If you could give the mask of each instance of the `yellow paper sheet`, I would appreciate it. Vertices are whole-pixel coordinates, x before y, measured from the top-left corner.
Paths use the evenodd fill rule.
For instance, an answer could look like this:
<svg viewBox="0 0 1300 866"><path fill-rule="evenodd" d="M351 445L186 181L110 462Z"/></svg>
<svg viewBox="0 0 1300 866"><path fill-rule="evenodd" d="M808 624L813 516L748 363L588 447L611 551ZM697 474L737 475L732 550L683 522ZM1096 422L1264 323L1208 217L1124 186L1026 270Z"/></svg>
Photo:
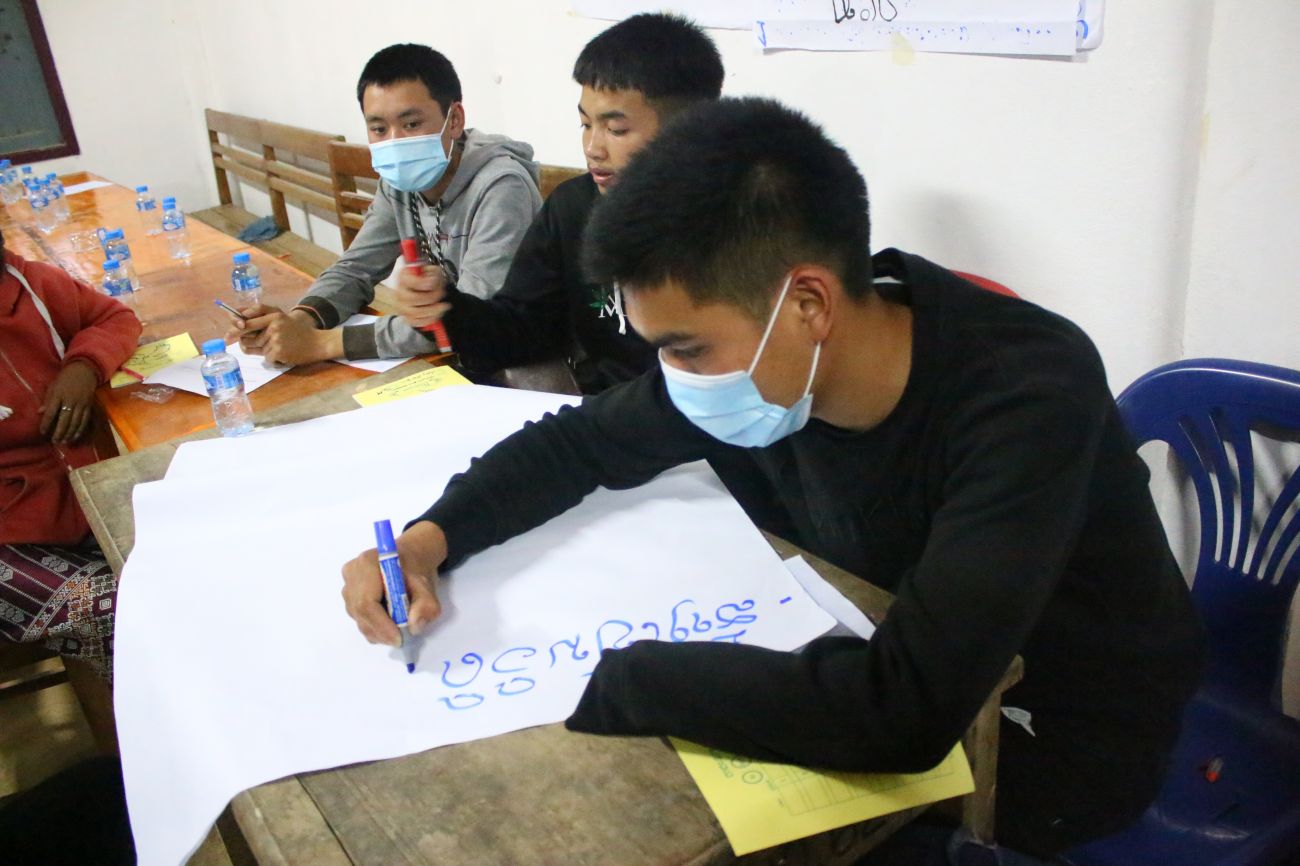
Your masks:
<svg viewBox="0 0 1300 866"><path fill-rule="evenodd" d="M717 818L737 856L912 807L970 793L974 788L970 769L960 743L935 769L919 774L876 774L828 772L752 760L670 737L678 753Z"/></svg>
<svg viewBox="0 0 1300 866"><path fill-rule="evenodd" d="M184 333L139 347L114 375L110 381L111 387L115 388L139 382L148 376L172 364L197 356L199 352L189 334Z"/></svg>
<svg viewBox="0 0 1300 866"><path fill-rule="evenodd" d="M471 383L449 366L437 366L382 386L357 393L353 398L362 406L371 406L381 403L402 399L453 385L470 385Z"/></svg>

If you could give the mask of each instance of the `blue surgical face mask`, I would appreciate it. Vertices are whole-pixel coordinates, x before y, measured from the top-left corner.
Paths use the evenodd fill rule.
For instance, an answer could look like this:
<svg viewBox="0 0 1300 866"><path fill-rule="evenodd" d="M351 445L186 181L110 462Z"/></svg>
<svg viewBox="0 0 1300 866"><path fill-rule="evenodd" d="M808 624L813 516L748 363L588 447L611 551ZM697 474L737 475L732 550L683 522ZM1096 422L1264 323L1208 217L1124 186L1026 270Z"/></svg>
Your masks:
<svg viewBox="0 0 1300 866"><path fill-rule="evenodd" d="M370 144L373 167L383 180L396 189L410 193L420 192L434 186L442 177L450 161L450 153L443 148L442 138L450 118L451 110L450 106L442 128L438 134L421 136L397 137Z"/></svg>
<svg viewBox="0 0 1300 866"><path fill-rule="evenodd" d="M788 408L768 402L761 395L752 377L772 330L791 281L791 277L787 277L749 369L716 375L704 375L681 370L667 363L660 352L660 365L664 374L668 393L675 406L695 425L724 443L744 447L765 447L801 429L810 417L812 401L811 387L817 368L821 345L815 345L811 368L803 396Z"/></svg>

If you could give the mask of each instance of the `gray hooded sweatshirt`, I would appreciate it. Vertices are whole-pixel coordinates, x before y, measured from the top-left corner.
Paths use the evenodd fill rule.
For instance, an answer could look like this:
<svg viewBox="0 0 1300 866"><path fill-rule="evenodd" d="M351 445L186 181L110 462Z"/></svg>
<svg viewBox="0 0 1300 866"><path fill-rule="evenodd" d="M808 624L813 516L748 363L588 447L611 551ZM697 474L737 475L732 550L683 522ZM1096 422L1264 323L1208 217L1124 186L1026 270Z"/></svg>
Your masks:
<svg viewBox="0 0 1300 866"><path fill-rule="evenodd" d="M434 209L417 193L402 192L381 181L376 196L353 243L338 260L322 272L298 306L310 308L324 328L333 328L374 301L374 286L390 274L401 255L400 238L416 237L410 210L412 196L431 245L438 245L455 272L454 280L458 290L485 299L500 289L517 247L542 204L538 186L539 170L530 145L502 136L471 129L465 132L460 163L441 201L440 238ZM344 354L349 359L401 357L437 351L433 337L415 329L401 317L382 316L372 325L348 326L343 329Z"/></svg>

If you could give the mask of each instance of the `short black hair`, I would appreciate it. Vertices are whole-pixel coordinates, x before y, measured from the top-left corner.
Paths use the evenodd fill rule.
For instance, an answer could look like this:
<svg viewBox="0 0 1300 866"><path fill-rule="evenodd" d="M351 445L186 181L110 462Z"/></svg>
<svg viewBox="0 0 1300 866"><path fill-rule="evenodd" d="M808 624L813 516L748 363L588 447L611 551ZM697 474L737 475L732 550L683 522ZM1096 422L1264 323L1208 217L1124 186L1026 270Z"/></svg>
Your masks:
<svg viewBox="0 0 1300 866"><path fill-rule="evenodd" d="M616 184L595 206L586 229L583 261L591 279L631 292L657 288L671 279L697 303L728 302L765 318L783 274L798 263L818 263L834 269L852 297L863 298L871 289L869 205L865 181L845 152L805 115L769 99L743 98L697 106L679 115L669 127L634 156Z"/></svg>
<svg viewBox="0 0 1300 866"><path fill-rule="evenodd" d="M438 102L445 116L453 103L462 101L461 83L453 65L443 54L426 45L403 43L389 46L374 54L365 65L357 84L357 102L362 105L365 89L371 85L385 86L404 81L419 81L423 83L433 99Z"/></svg>
<svg viewBox="0 0 1300 866"><path fill-rule="evenodd" d="M682 16L659 13L634 15L607 29L588 42L575 62L573 77L576 83L598 90L638 90L660 115L668 115L696 102L717 99L720 95L725 74L720 54L710 37L697 25Z"/></svg>

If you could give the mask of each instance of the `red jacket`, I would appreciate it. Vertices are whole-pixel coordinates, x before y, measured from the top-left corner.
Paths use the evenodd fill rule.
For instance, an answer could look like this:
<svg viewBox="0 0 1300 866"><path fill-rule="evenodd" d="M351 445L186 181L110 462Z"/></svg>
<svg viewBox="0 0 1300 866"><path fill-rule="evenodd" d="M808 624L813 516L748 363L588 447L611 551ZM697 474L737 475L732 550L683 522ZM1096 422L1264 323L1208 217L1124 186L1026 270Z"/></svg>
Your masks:
<svg viewBox="0 0 1300 866"><path fill-rule="evenodd" d="M0 405L12 409L12 416L0 421L0 543L74 544L85 538L89 528L69 484L68 471L99 459L93 447L84 441L58 447L39 431L40 407L51 384L65 365L74 361L87 361L103 383L134 352L142 327L130 309L49 264L28 261L6 250L3 263L17 268L46 306L54 326L66 346L64 358L60 361L49 329L27 291L7 269L0 267Z"/></svg>

